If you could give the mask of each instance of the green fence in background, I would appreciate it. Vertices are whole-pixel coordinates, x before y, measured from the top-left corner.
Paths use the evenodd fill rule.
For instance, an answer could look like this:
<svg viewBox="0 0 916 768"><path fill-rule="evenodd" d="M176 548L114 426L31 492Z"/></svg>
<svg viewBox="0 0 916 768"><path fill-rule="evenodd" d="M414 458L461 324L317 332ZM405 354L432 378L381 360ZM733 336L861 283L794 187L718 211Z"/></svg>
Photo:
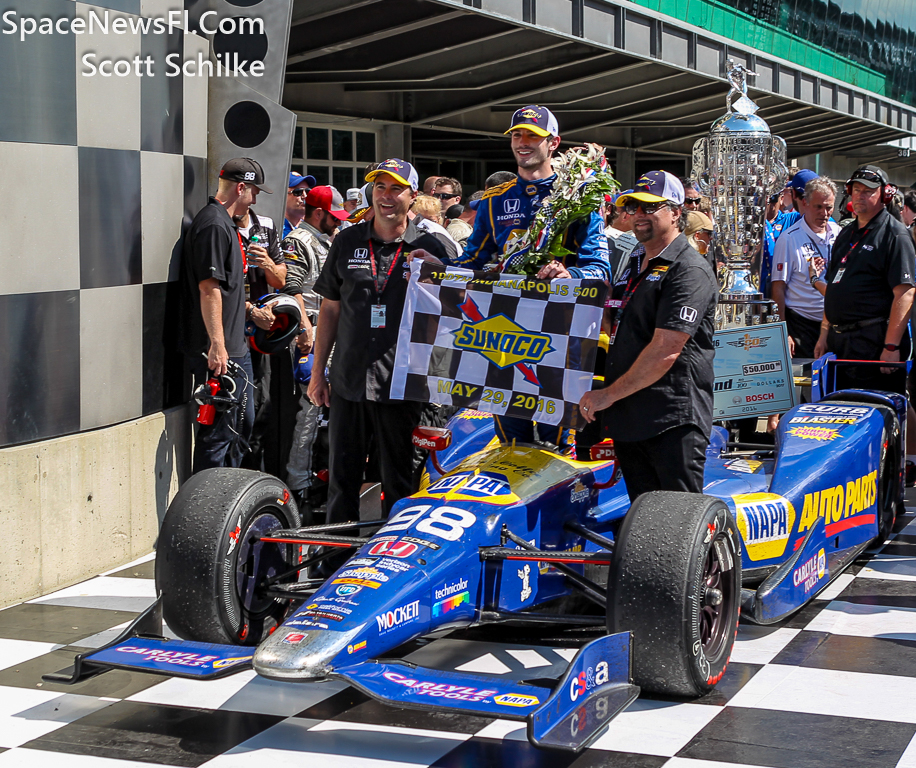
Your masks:
<svg viewBox="0 0 916 768"><path fill-rule="evenodd" d="M637 5L689 23L742 44L869 91L916 106L916 0L718 0L633 0Z"/></svg>

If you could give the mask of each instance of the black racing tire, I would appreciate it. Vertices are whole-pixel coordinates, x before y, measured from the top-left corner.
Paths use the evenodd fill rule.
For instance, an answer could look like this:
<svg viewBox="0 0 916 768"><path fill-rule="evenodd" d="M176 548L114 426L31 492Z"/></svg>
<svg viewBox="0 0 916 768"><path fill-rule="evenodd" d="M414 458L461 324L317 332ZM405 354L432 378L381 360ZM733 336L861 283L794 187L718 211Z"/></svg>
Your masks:
<svg viewBox="0 0 916 768"><path fill-rule="evenodd" d="M728 507L721 500L705 495L675 492L653 492L637 498L621 525L608 578L607 622L609 632L631 631L633 635L633 680L645 692L674 696L695 697L712 690L724 674L734 643L740 611L741 581L741 537Z"/></svg>
<svg viewBox="0 0 916 768"><path fill-rule="evenodd" d="M882 437L877 487L877 498L878 534L874 543L879 546L883 545L893 531L897 510L897 499L900 479L899 464L899 436L889 438L887 428L885 428Z"/></svg>
<svg viewBox="0 0 916 768"><path fill-rule="evenodd" d="M260 594L255 587L264 579L287 570L298 561L298 546L258 542L257 538L275 530L299 527L299 513L287 487L275 477L256 471L217 467L197 473L183 485L168 508L160 531L155 568L156 587L163 599L163 618L171 630L184 639L225 644L255 645L281 622L289 606L289 601ZM283 581L297 581L295 573Z"/></svg>

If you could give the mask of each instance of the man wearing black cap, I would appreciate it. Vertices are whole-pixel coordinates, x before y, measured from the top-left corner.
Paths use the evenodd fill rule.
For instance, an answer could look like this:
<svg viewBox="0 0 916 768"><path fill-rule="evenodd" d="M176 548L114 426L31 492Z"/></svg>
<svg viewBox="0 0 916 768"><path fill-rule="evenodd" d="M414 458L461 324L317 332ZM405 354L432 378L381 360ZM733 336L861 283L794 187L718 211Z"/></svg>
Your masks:
<svg viewBox="0 0 916 768"><path fill-rule="evenodd" d="M633 215L634 233L643 247L636 250L614 290L616 313L612 321L606 371L607 388L587 392L580 401L580 411L587 422L594 422L598 411L606 410L603 429L613 440L631 502L648 491L667 490L702 493L705 455L712 424L713 395L714 321L719 290L710 263L693 249L680 231L685 189L679 179L667 172L653 171L640 178L632 191L622 194L615 204Z"/></svg>
<svg viewBox="0 0 916 768"><path fill-rule="evenodd" d="M841 359L881 361L894 363L909 359L910 338L907 326L914 295L914 244L906 228L889 213L886 206L897 192L882 168L865 164L855 171L846 185L856 219L840 231L835 240L826 275L826 290L820 336L815 347L815 358L830 350ZM905 393L906 372L902 370L863 368L838 372L838 384L844 387L873 388Z"/></svg>
<svg viewBox="0 0 916 768"><path fill-rule="evenodd" d="M250 304L246 309L245 286L248 264L237 222L245 216L261 191L271 195L271 190L264 186L264 172L260 164L250 158L237 158L226 163L221 170L217 194L196 216L185 236L182 254L180 288L182 321L179 334L179 347L186 355L197 386L205 383L210 376L231 376L235 381L235 397L240 405L225 412L217 412L211 425L200 424L195 444L193 471L222 466L238 467L246 450L254 416L251 361L245 334L246 312L254 311ZM269 328L272 319L268 310L267 317L252 317L262 327Z"/></svg>

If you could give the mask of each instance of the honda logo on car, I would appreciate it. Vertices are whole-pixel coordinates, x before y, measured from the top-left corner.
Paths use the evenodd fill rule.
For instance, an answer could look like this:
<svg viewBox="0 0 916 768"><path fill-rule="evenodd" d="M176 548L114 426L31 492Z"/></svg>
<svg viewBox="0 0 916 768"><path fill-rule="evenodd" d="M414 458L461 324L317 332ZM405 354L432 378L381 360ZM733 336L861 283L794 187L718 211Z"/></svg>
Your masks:
<svg viewBox="0 0 916 768"><path fill-rule="evenodd" d="M575 702L581 695L594 688L608 682L609 678L609 671L607 662L601 661L594 668L589 667L570 679L569 694L571 701Z"/></svg>
<svg viewBox="0 0 916 768"><path fill-rule="evenodd" d="M394 542L388 541L380 541L373 544L369 550L369 554L379 556L383 555L389 557L401 559L409 557L417 551L419 547L416 543L401 541Z"/></svg>
<svg viewBox="0 0 916 768"><path fill-rule="evenodd" d="M827 568L825 551L822 547L819 552L793 571L793 584L796 586L804 586L804 590L806 594L812 590L817 584L822 579L827 575Z"/></svg>
<svg viewBox="0 0 916 768"><path fill-rule="evenodd" d="M405 624L413 622L419 615L419 599L405 605L386 612L376 617L378 628L380 633L397 628Z"/></svg>

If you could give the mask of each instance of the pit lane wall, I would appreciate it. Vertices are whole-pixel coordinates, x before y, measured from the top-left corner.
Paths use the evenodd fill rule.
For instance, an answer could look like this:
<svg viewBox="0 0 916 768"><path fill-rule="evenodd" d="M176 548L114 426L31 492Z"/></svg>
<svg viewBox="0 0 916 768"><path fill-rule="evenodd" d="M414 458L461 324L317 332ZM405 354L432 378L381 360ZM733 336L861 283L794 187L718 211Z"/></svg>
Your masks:
<svg viewBox="0 0 916 768"><path fill-rule="evenodd" d="M0 450L0 518L3 522L3 540L0 546L0 607L47 594L128 562L152 551L166 507L189 472L191 415L186 405L108 428Z"/></svg>

